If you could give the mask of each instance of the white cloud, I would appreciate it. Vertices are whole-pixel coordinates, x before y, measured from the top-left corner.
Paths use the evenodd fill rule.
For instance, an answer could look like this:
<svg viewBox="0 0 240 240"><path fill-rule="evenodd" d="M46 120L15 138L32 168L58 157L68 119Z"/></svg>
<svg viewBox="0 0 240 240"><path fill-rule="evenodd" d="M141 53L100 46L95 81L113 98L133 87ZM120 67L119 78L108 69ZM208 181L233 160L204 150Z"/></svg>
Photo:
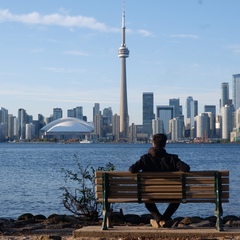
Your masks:
<svg viewBox="0 0 240 240"><path fill-rule="evenodd" d="M198 35L188 34L171 34L170 37L175 38L188 38L197 39L200 37Z"/></svg>
<svg viewBox="0 0 240 240"><path fill-rule="evenodd" d="M63 68L49 67L50 68L45 68L45 70L56 73L82 73L86 71L83 69L69 69Z"/></svg>
<svg viewBox="0 0 240 240"><path fill-rule="evenodd" d="M119 28L113 28L109 27L103 23L97 21L95 18L91 17L79 16L75 16L56 14L42 15L37 12L33 12L26 14L19 14L19 15L11 13L8 9L4 10L0 9L0 22L17 22L25 24L40 25L52 25L66 27L70 28L74 27L81 28L86 28L102 32L119 32Z"/></svg>
<svg viewBox="0 0 240 240"><path fill-rule="evenodd" d="M147 30L142 29L138 30L138 33L146 37L153 36L153 34L149 31Z"/></svg>
<svg viewBox="0 0 240 240"><path fill-rule="evenodd" d="M63 54L66 55L83 56L89 56L89 54L79 51L75 50L70 50L72 51L64 51Z"/></svg>
<svg viewBox="0 0 240 240"><path fill-rule="evenodd" d="M239 44L233 44L235 45L230 45L227 47L236 53L240 53L240 45Z"/></svg>

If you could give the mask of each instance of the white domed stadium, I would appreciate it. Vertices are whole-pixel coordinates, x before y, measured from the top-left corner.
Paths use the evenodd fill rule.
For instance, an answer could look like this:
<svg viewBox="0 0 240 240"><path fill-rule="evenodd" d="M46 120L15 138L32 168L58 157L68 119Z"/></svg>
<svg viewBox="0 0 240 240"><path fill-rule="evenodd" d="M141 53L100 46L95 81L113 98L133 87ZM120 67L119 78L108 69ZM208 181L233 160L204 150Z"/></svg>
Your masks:
<svg viewBox="0 0 240 240"><path fill-rule="evenodd" d="M65 118L61 118L53 121L46 125L40 130L42 138L47 138L47 139L51 138L55 138L59 140L65 140L73 138L82 138L86 136L84 135L89 135L94 131L94 127L93 124L92 124L80 119L69 117Z"/></svg>

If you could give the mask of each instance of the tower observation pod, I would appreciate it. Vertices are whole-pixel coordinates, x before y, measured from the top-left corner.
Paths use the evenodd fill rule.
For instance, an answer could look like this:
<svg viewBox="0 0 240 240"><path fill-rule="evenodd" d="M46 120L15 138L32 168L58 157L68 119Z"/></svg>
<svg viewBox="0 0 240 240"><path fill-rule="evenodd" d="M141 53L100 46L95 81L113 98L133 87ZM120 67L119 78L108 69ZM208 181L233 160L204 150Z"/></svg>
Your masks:
<svg viewBox="0 0 240 240"><path fill-rule="evenodd" d="M129 119L128 112L127 93L127 86L126 67L126 58L129 57L129 51L127 47L126 48L125 37L125 11L124 0L123 2L122 21L122 42L120 47L118 51L118 57L121 58L121 78L120 97L120 138L125 138L125 139L129 137Z"/></svg>

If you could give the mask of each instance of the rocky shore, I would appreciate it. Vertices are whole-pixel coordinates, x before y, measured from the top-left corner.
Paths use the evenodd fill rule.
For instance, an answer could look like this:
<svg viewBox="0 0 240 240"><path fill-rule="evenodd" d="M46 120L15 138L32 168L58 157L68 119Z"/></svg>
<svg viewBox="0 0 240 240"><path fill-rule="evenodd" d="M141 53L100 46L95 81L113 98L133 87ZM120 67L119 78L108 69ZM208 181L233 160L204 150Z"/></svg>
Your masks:
<svg viewBox="0 0 240 240"><path fill-rule="evenodd" d="M69 239L73 237L73 231L88 226L101 226L101 218L97 221L90 221L86 219L73 216L52 214L48 217L41 215L34 215L27 213L20 216L15 220L11 219L0 219L0 240L4 239L19 240L17 239L25 240L29 240L33 239L38 240L44 240L53 239L58 240ZM216 216L211 216L206 218L202 218L195 216L197 217L178 217L173 219L166 227L171 228L191 229L194 228L204 228L209 227L214 228L216 220ZM149 225L150 220L152 217L148 214L141 215L129 214L124 215L120 212L114 212L112 215L112 222L114 226L140 226ZM231 228L240 228L240 219L236 216L233 215L229 216L224 216L223 221L224 227Z"/></svg>

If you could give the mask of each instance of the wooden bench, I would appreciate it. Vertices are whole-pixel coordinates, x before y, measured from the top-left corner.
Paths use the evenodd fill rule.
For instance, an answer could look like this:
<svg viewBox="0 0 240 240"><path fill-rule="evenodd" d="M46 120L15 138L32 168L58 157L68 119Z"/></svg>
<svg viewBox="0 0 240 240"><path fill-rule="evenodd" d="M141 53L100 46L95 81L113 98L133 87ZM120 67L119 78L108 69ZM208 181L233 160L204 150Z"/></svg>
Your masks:
<svg viewBox="0 0 240 240"><path fill-rule="evenodd" d="M148 202L161 203L171 203L175 202L180 203L215 203L216 229L221 232L223 229L221 216L223 215L222 202L229 202L229 171L225 170L220 171L203 171L181 172L144 172L133 174L129 172L105 171L95 171L96 197L97 202L101 202L103 205L103 217L102 230L106 230L110 227L112 227L110 221L110 203L144 203Z"/></svg>

